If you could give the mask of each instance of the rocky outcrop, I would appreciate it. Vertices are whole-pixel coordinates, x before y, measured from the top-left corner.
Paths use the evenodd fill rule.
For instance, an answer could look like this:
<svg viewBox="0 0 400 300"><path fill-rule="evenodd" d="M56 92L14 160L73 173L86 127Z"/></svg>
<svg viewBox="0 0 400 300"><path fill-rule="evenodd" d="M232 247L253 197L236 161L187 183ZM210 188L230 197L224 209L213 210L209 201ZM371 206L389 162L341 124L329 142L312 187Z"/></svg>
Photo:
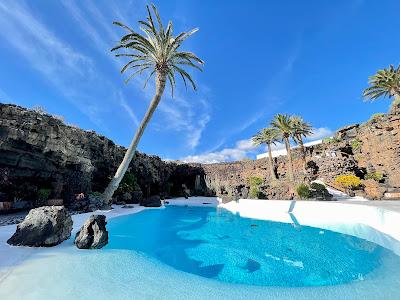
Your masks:
<svg viewBox="0 0 400 300"><path fill-rule="evenodd" d="M107 224L105 215L92 215L85 223L77 233L74 242L78 249L99 249L107 245L108 241L108 232L106 229L106 224Z"/></svg>
<svg viewBox="0 0 400 300"><path fill-rule="evenodd" d="M150 207L160 207L161 205L161 203L160 196L156 195L149 197L142 200L140 204L141 206Z"/></svg>
<svg viewBox="0 0 400 300"><path fill-rule="evenodd" d="M50 191L49 198L62 199L67 206L73 205L77 201L82 200L80 195L84 195L86 201L76 204L81 205L83 211L93 209L93 205L87 196L94 192L102 192L117 168L122 159L126 149L115 144L110 140L93 132L66 125L63 121L40 111L29 110L15 105L0 104L0 197L4 203L8 202L14 204L21 199L32 206L44 205L38 203L40 191L46 190ZM134 174L137 185L137 190L131 191L132 197L125 202L140 202L144 198L154 195L159 195L166 198L183 195L182 183L190 189L195 190L195 182L198 175L204 178L202 168L174 162L164 162L159 157L147 155L137 152L128 171ZM202 190L197 193L204 193L205 185L203 183Z"/></svg>
<svg viewBox="0 0 400 300"><path fill-rule="evenodd" d="M37 205L34 201L42 188L51 190L50 198L63 199L67 206L77 207L83 211L95 210L97 204L90 200L89 194L102 192L121 161L126 150L108 139L91 131L85 131L65 124L60 120L49 115L13 105L0 105L0 202L12 201L2 206L8 207L17 203ZM204 195L215 195L226 198L247 198L251 188L249 183L250 177L261 177L264 182L258 187L264 198L273 199L292 199L295 195L295 187L287 182L288 177L286 156L274 158L275 174L280 179L276 183L271 178L268 159L264 159L204 165L162 161L159 157L137 153L128 170L135 177L135 188L122 189L116 193L115 200L119 203L146 203L153 195L162 198ZM294 172L297 184L319 178L334 187L336 177L341 174L355 174L364 180L368 174L377 173L382 174L382 180L377 180L374 188L371 181L365 191L372 199L382 195L392 198L400 194L400 114L381 115L363 124L355 124L342 128L336 133L335 138L322 144L306 148L307 152L307 172L303 172L303 165L298 150L293 151ZM76 203L82 200L83 193L85 201Z"/></svg>
<svg viewBox="0 0 400 300"><path fill-rule="evenodd" d="M71 217L63 206L53 206L51 207L43 207L32 209L22 222L17 227L17 229L13 236L7 241L8 244L16 246L47 247L54 246L59 244L70 237L73 223Z"/></svg>

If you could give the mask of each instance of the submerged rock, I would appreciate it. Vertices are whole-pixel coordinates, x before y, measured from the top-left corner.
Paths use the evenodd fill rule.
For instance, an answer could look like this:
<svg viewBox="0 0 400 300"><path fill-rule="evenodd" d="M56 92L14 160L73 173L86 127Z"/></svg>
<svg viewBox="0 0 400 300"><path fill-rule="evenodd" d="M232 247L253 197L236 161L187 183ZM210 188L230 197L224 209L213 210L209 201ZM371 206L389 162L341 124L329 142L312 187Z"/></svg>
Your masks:
<svg viewBox="0 0 400 300"><path fill-rule="evenodd" d="M161 206L161 202L160 197L161 196L156 195L152 196L142 200L141 205L147 207L159 207Z"/></svg>
<svg viewBox="0 0 400 300"><path fill-rule="evenodd" d="M92 215L85 223L77 233L75 239L75 245L80 249L99 249L105 246L108 242L108 232L106 229L106 224L107 224L105 215Z"/></svg>
<svg viewBox="0 0 400 300"><path fill-rule="evenodd" d="M8 244L16 246L49 247L57 245L67 239L71 236L72 226L73 225L72 218L63 206L46 206L32 209L22 222L17 227L17 229L13 236L7 241Z"/></svg>

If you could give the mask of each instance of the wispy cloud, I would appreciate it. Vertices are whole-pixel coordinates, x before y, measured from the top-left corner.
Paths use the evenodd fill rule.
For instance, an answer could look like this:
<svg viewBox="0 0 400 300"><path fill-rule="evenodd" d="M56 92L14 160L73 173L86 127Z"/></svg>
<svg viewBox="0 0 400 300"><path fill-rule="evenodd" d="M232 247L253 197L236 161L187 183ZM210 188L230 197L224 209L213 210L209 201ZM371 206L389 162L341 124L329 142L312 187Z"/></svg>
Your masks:
<svg viewBox="0 0 400 300"><path fill-rule="evenodd" d="M172 130L178 132L183 132L186 137L186 147L189 149L194 149L199 145L202 134L211 118L209 106L206 99L208 89L200 83L198 85L203 93L186 93L181 86L177 87L174 98L171 97L168 88L164 93L163 99L159 105L159 109L162 114L162 120L159 120L159 124L153 124L161 130ZM86 2L85 8L91 15L93 20L100 24L102 31L106 32L106 38L98 32L97 26L92 25L88 19L84 14L83 9L76 4L69 1L63 1L64 5L87 35L101 52L107 55L120 70L122 64L122 60L117 60L109 54L110 41L116 41L120 38L118 29L111 26L105 26L104 24L111 24L111 19L108 23L104 14L91 2ZM148 84L146 89L143 89L146 74L142 77L138 76L129 82L142 97L144 103L148 103L155 93L155 84L151 80ZM106 6L108 10L113 12L117 20L121 21L133 27L137 25L127 21L126 10L123 12L116 6L111 3ZM126 101L119 101L121 105L132 120L138 120L137 115L133 113Z"/></svg>
<svg viewBox="0 0 400 300"><path fill-rule="evenodd" d="M263 146L255 146L252 141L252 139L244 139L236 142L235 147L231 147L225 148L219 151L211 151L196 155L192 155L181 158L181 160L185 162L208 163L215 163L242 160L245 158L254 157L255 155L263 153L267 151L267 148ZM330 136L334 133L330 129L325 127L319 128L314 128L314 134L308 137L307 141L313 141L321 139ZM273 151L285 149L284 143L279 142L271 146Z"/></svg>
<svg viewBox="0 0 400 300"><path fill-rule="evenodd" d="M235 145L235 147L225 148L219 151L205 153L197 155L193 155L187 156L181 159L181 160L185 162L208 163L214 163L241 160L256 152L258 147L253 145L251 138L246 140L239 140Z"/></svg>
<svg viewBox="0 0 400 300"><path fill-rule="evenodd" d="M91 95L93 91L91 88L93 83L98 83L102 80L96 71L94 71L94 64L91 58L86 56L74 49L67 43L56 36L42 23L36 15L34 16L27 5L22 2L11 1L0 3L0 25L2 29L0 33L8 43L16 49L30 64L35 69L44 76L46 80L57 88L65 98L71 102L76 108L89 117L91 121L101 128L105 127L98 114L103 110L93 99ZM106 87L108 83L104 79L100 86Z"/></svg>
<svg viewBox="0 0 400 300"><path fill-rule="evenodd" d="M119 98L120 104L125 111L137 127L138 125L139 127L139 120L138 118L132 109L126 101L122 93L120 91L119 94Z"/></svg>
<svg viewBox="0 0 400 300"><path fill-rule="evenodd" d="M333 135L334 132L329 128L325 127L321 127L319 128L313 128L313 134L307 138L308 141L312 141L322 139Z"/></svg>
<svg viewBox="0 0 400 300"><path fill-rule="evenodd" d="M0 103L6 103L6 102L8 103L13 102L11 98L4 90L0 88Z"/></svg>

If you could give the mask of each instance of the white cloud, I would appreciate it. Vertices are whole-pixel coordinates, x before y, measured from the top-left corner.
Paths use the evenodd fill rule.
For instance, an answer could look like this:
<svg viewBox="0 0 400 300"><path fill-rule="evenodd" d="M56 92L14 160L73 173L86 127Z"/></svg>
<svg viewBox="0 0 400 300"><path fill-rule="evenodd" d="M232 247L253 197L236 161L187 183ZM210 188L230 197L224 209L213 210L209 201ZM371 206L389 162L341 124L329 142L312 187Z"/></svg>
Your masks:
<svg viewBox="0 0 400 300"><path fill-rule="evenodd" d="M137 127L138 125L139 127L139 121L136 115L129 105L126 101L122 93L120 91L119 96L120 104Z"/></svg>
<svg viewBox="0 0 400 300"><path fill-rule="evenodd" d="M162 130L171 130L183 133L186 141L185 146L191 150L196 148L200 142L202 134L211 118L210 111L207 100L204 100L208 90L202 83L198 83L199 89L204 93L189 93L182 91L182 86L179 82L173 99L170 95L169 85L166 89L158 108L162 114L162 120L152 125ZM91 2L87 2L85 6L88 11L101 27L102 31L107 33L107 40L104 39L104 34L100 35L97 30L98 26L92 25L84 14L82 9L76 4L69 1L63 1L64 5L87 35L93 42L101 53L106 55L120 69L124 60L118 60L109 54L109 50L120 37L120 33L124 30L113 29L111 25L111 19L108 23L103 13ZM155 84L153 80L150 80L145 90L143 87L148 73L143 76L136 76L130 82L142 96L144 100L148 103L155 93ZM137 23L133 23L126 16L126 12L121 10L116 5L108 4L107 9L117 16L117 20L134 27ZM138 119L125 101L120 101L122 106L129 116L136 124Z"/></svg>
<svg viewBox="0 0 400 300"><path fill-rule="evenodd" d="M220 151L210 152L197 155L193 155L187 156L181 159L181 160L185 162L208 163L216 163L221 162L242 160L250 155L255 153L258 148L259 147L253 146L251 139L244 140L240 140L236 143L234 148L226 148Z"/></svg>
<svg viewBox="0 0 400 300"><path fill-rule="evenodd" d="M247 157L257 154L261 152L267 152L267 147L262 147L262 151L260 151L261 147L254 145L251 139L244 139L236 142L235 147L229 148L225 148L219 151L212 151L196 155L190 155L182 158L181 160L185 162L208 163L215 163L233 161L242 160ZM314 134L306 140L313 141L318 140L328 136L330 136L334 133L330 129L325 127L319 128L313 128ZM277 142L276 144L272 145L272 151L277 151L285 149L285 144L281 142ZM292 147L296 147L294 144ZM284 153L279 154L283 155Z"/></svg>
<svg viewBox="0 0 400 300"><path fill-rule="evenodd" d="M0 88L0 103L11 103L13 102L11 98L9 96L4 90Z"/></svg>
<svg viewBox="0 0 400 300"><path fill-rule="evenodd" d="M319 128L313 128L313 134L307 138L308 141L312 141L322 139L333 135L334 132L330 129L326 127L321 127Z"/></svg>

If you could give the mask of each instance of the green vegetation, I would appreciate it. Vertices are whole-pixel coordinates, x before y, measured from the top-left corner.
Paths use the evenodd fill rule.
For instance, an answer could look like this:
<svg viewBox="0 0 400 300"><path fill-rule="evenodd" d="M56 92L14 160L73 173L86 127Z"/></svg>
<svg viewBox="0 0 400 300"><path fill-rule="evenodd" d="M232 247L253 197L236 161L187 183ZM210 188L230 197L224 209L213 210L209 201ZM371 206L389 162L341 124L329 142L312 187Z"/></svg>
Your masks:
<svg viewBox="0 0 400 300"><path fill-rule="evenodd" d="M361 186L362 183L360 178L354 175L340 175L335 178L335 183L343 188L348 189L354 189L360 186Z"/></svg>
<svg viewBox="0 0 400 300"><path fill-rule="evenodd" d="M264 128L252 138L254 145L266 144L268 148L271 178L276 179L276 177L272 155L272 145L279 141L283 141L286 147L288 162L288 173L290 181L294 181L293 166L290 141L291 139L300 146L300 149L302 156L304 172L306 172L306 155L303 138L312 135L312 126L306 122L299 116L292 116L285 114L277 114L270 123L271 127Z"/></svg>
<svg viewBox="0 0 400 300"><path fill-rule="evenodd" d="M288 162L289 162L288 166L289 178L292 181L294 181L293 169L293 165L291 152L290 139L293 133L292 121L290 116L286 114L277 114L271 122L271 126L277 130L280 134L283 141L284 141L287 152Z"/></svg>
<svg viewBox="0 0 400 300"><path fill-rule="evenodd" d="M125 173L125 174L117 190L116 191L118 194L131 193L134 191L139 190L140 188L137 182L135 175L132 173Z"/></svg>
<svg viewBox="0 0 400 300"><path fill-rule="evenodd" d="M383 113L376 113L372 115L369 121L370 122L375 122L379 120L380 119L386 115Z"/></svg>
<svg viewBox="0 0 400 300"><path fill-rule="evenodd" d="M370 172L372 173L367 173L364 178L367 180L370 179L374 180L378 182L380 182L383 178L383 174L379 172Z"/></svg>
<svg viewBox="0 0 400 300"><path fill-rule="evenodd" d="M51 190L49 189L41 188L43 189L39 189L37 193L37 198L40 200L48 200L50 196L51 192Z"/></svg>
<svg viewBox="0 0 400 300"><path fill-rule="evenodd" d="M362 141L356 138L357 139L355 139L350 142L351 148L352 146L353 151L357 151L361 149L362 145Z"/></svg>
<svg viewBox="0 0 400 300"><path fill-rule="evenodd" d="M310 188L313 190L314 190L319 193L322 192L324 192L326 189L325 185L319 183L313 182L310 184Z"/></svg>
<svg viewBox="0 0 400 300"><path fill-rule="evenodd" d="M305 184L301 184L296 187L296 189L297 195L302 199L309 199L311 195L311 192L309 186Z"/></svg>
<svg viewBox="0 0 400 300"><path fill-rule="evenodd" d="M370 100L375 100L381 97L394 98L394 100L392 103L390 112L398 111L400 104L400 65L396 68L392 65L390 65L389 68L382 69L377 71L377 73L369 77L369 83L370 87L366 88L363 92L363 98Z"/></svg>
<svg viewBox="0 0 400 300"><path fill-rule="evenodd" d="M184 41L198 30L197 28L181 33L176 36L173 35L173 23L170 21L165 29L157 9L153 4L151 7L147 6L147 19L139 22L142 33L139 33L130 27L120 22L114 22L114 24L127 31L127 34L123 35L118 43L111 51L125 49L127 53L118 53L115 57L123 57L131 59L121 70L121 74L131 70L132 72L125 82L127 82L134 77L140 75L144 72L148 72L149 75L145 81L144 88L153 76L155 77L156 92L142 121L120 165L111 181L103 193L103 202L109 204L114 193L117 189L126 172L131 161L134 156L137 146L160 101L165 89L166 83L169 80L172 96L175 85L175 75L179 74L185 85L189 82L195 91L197 89L194 81L189 74L185 71L184 67L192 67L201 71L201 66L205 63L193 53L185 51L179 51L181 46Z"/></svg>
<svg viewBox="0 0 400 300"><path fill-rule="evenodd" d="M261 185L264 181L261 177L257 177L253 176L255 177L250 177L248 180L250 186L257 186Z"/></svg>
<svg viewBox="0 0 400 300"><path fill-rule="evenodd" d="M37 206L42 206L46 204L46 202L49 198L51 194L51 190L46 188L42 188L37 191L36 207Z"/></svg>
<svg viewBox="0 0 400 300"><path fill-rule="evenodd" d="M265 181L262 178L258 177L250 177L248 180L250 187L249 195L251 199L262 199L264 194L259 190L259 186Z"/></svg>
<svg viewBox="0 0 400 300"><path fill-rule="evenodd" d="M276 177L274 169L274 165L272 156L272 152L271 145L276 143L276 142L280 140L280 135L277 129L273 128L264 128L252 138L254 146L255 145L267 144L269 156L270 169L271 177L272 179L276 179Z"/></svg>
<svg viewBox="0 0 400 300"><path fill-rule="evenodd" d="M94 192L90 192L89 195L95 197L99 197L103 194L102 193L95 191Z"/></svg>
<svg viewBox="0 0 400 300"><path fill-rule="evenodd" d="M304 145L303 141L303 137L307 137L311 135L312 135L313 131L312 130L312 126L308 123L304 121L302 117L298 116L293 116L291 117L292 129L292 136L294 140L300 147L301 152L302 156L304 172L306 169L306 154Z"/></svg>
<svg viewBox="0 0 400 300"><path fill-rule="evenodd" d="M336 137L328 137L323 139L322 142L322 143L327 144L334 143L338 143L342 141L342 139L338 137L334 136Z"/></svg>

